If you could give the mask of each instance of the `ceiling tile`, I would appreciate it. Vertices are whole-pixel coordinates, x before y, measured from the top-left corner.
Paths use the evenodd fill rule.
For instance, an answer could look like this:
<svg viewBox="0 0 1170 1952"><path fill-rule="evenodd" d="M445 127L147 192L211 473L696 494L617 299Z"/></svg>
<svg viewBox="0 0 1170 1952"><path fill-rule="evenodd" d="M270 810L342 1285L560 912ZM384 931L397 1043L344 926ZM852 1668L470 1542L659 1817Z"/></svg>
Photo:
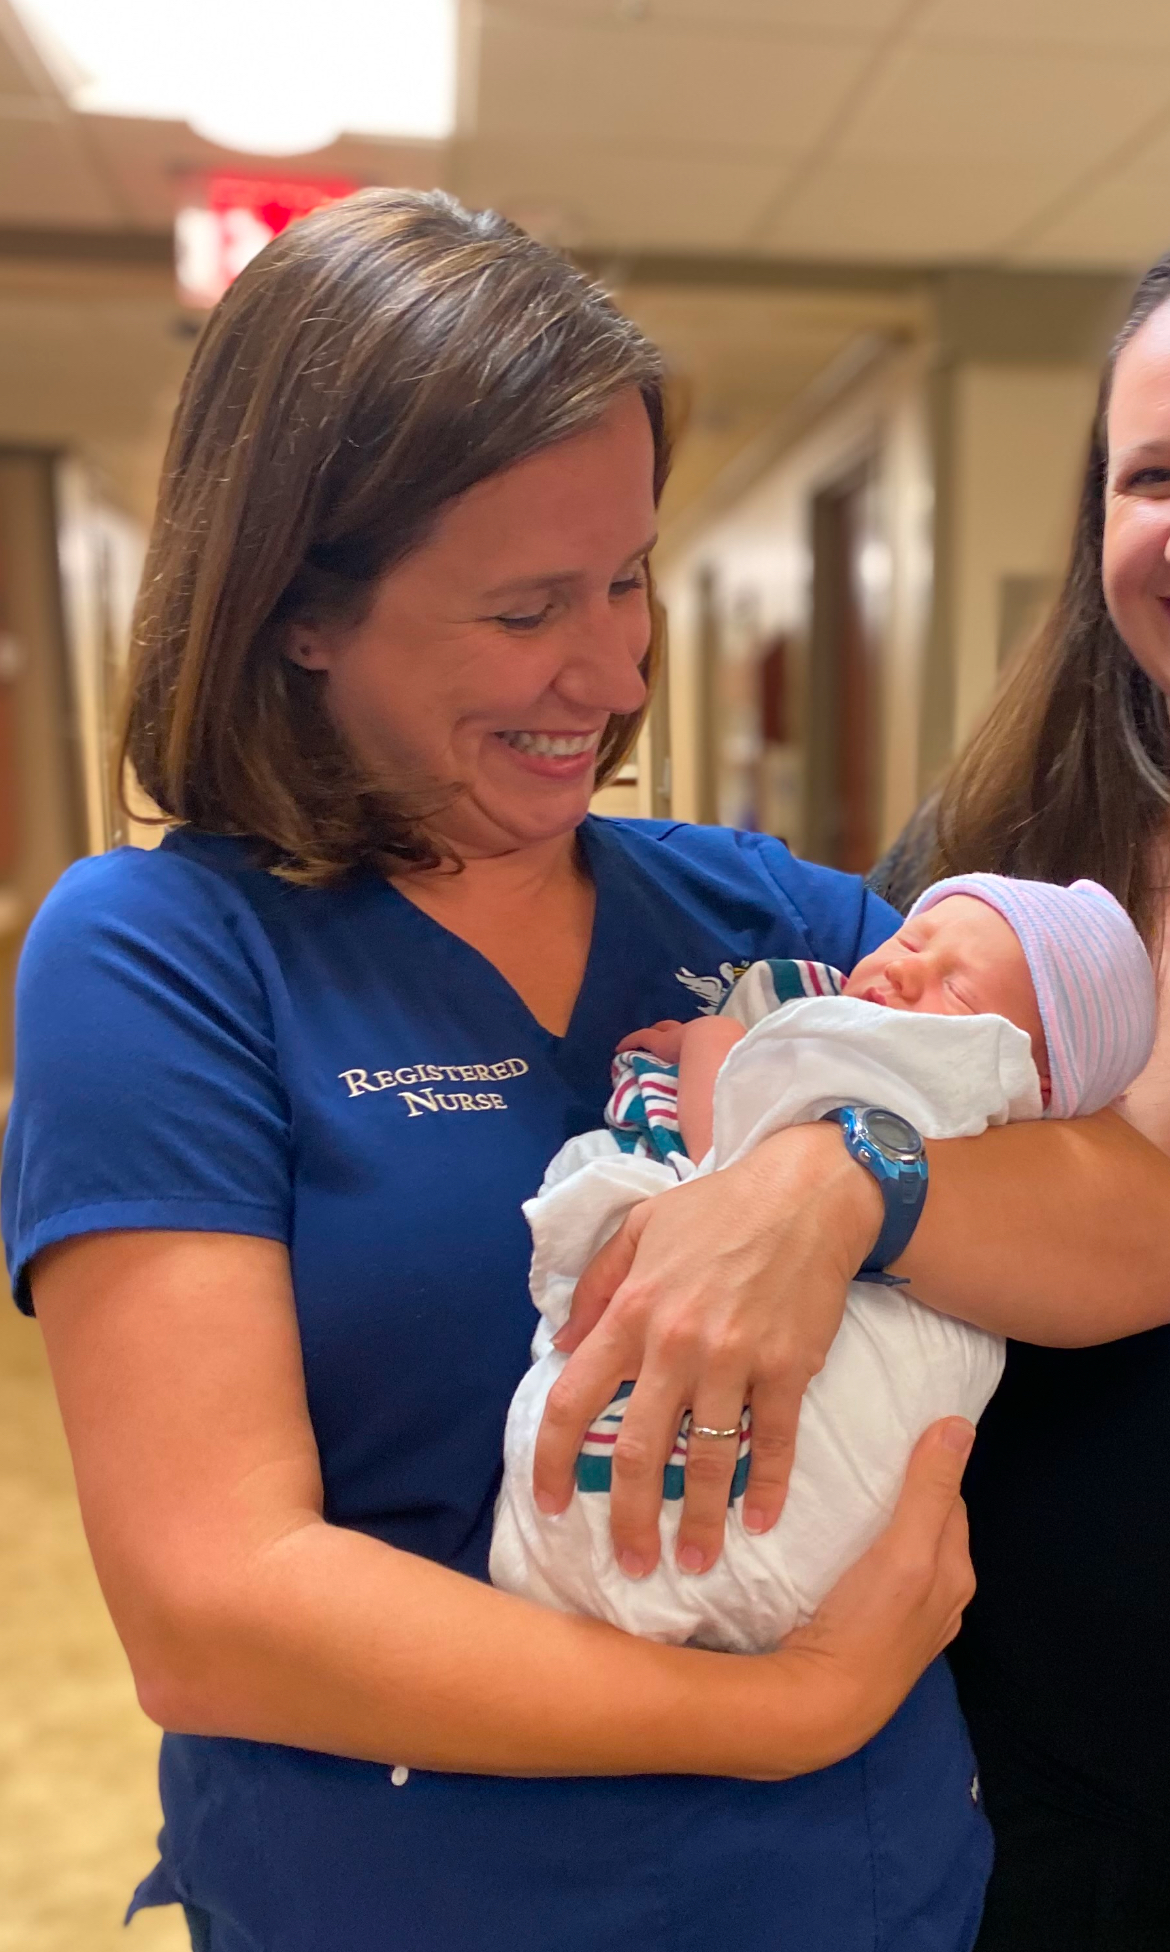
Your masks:
<svg viewBox="0 0 1170 1952"><path fill-rule="evenodd" d="M1111 174L1028 238L1018 254L1023 261L1056 264L1083 263L1140 268L1170 248L1170 134L1152 144L1124 170Z"/></svg>
<svg viewBox="0 0 1170 1952"><path fill-rule="evenodd" d="M750 400L758 404L788 397L792 389L791 369L821 364L861 329L870 327L872 313L885 323L891 311L903 316L906 307L887 307L879 301L859 304L853 298L798 292L728 292L684 287L649 287L635 285L617 297L669 355L672 365L697 380L721 402Z"/></svg>
<svg viewBox="0 0 1170 1952"><path fill-rule="evenodd" d="M779 153L795 151L816 140L859 72L867 51L862 44L784 38L747 29L694 29L679 33L650 26L636 34L599 23L538 20L488 13L481 43L478 133L516 139L571 140L578 137L599 142L684 141L693 152L697 142Z"/></svg>
<svg viewBox="0 0 1170 1952"><path fill-rule="evenodd" d="M740 245L778 183L777 166L772 162L726 158L707 159L566 143L555 146L482 143L475 145L469 176L461 186L467 201L494 206L565 242L596 247L727 250Z"/></svg>
<svg viewBox="0 0 1170 1952"><path fill-rule="evenodd" d="M9 0L0 0L0 95L38 96L64 107L64 100L41 54Z"/></svg>
<svg viewBox="0 0 1170 1952"><path fill-rule="evenodd" d="M1097 47L1116 53L1132 48L1170 49L1170 9L1165 0L977 0L937 0L915 24L914 39L932 39L943 36L971 43L984 41L1015 45L1040 42L1068 48Z"/></svg>
<svg viewBox="0 0 1170 1952"><path fill-rule="evenodd" d="M1163 105L1170 112L1170 65L1142 59L1077 53L915 47L897 54L863 103L839 147L843 158L915 158L926 172L945 160L986 162L994 167L1025 158L1062 158L1082 170L1122 141Z"/></svg>
<svg viewBox="0 0 1170 1952"><path fill-rule="evenodd" d="M542 20L588 20L618 24L630 35L658 26L708 25L712 27L750 25L778 32L797 28L830 35L845 32L868 39L886 33L905 10L905 0L488 0L484 13Z"/></svg>
<svg viewBox="0 0 1170 1952"><path fill-rule="evenodd" d="M905 9L905 0L651 0L651 18L665 22L706 21L715 25L735 21L749 22L781 32L792 27L828 33L845 31L861 37L876 37L888 32Z"/></svg>
<svg viewBox="0 0 1170 1952"><path fill-rule="evenodd" d="M0 97L11 97L35 100L42 92L14 51L4 40L0 37Z"/></svg>
<svg viewBox="0 0 1170 1952"><path fill-rule="evenodd" d="M995 255L1028 214L1043 207L1062 185L1058 168L1040 163L1027 168L939 162L923 159L853 159L825 165L801 190L761 241L771 250L817 257L933 261Z"/></svg>

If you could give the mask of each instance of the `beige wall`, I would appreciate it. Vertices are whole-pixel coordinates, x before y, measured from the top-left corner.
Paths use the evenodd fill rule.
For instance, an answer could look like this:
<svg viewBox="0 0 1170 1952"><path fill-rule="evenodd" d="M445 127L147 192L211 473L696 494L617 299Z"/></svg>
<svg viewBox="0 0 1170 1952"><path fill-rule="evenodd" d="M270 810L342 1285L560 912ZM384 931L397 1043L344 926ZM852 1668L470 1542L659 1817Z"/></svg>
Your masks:
<svg viewBox="0 0 1170 1952"><path fill-rule="evenodd" d="M81 457L106 501L145 525L150 520L168 427L193 344L176 303L171 269L78 263L19 263L0 254L0 441Z"/></svg>
<svg viewBox="0 0 1170 1952"><path fill-rule="evenodd" d="M952 493L953 574L950 620L954 657L954 744L966 739L988 702L996 681L1004 578L1058 578L1068 551L1080 471L1096 396L1097 366L985 366L972 363L955 374Z"/></svg>
<svg viewBox="0 0 1170 1952"><path fill-rule="evenodd" d="M725 620L723 655L751 654L733 619L748 604L761 632L787 631L799 645L807 637L810 603L808 512L812 496L869 452L877 456L883 549L874 562L882 664L881 843L891 841L930 784L940 762L968 736L992 696L1010 622L1020 623L1024 597L1041 603L1060 577L1067 554L1083 457L1096 396L1098 362L938 362L939 348L923 345L890 355L659 567L660 584L670 612L674 813L699 818L704 746L713 735L703 695L697 591L702 570L714 573ZM924 699L943 675L943 713L933 739L923 740ZM930 416L941 383L948 403L945 443ZM936 542L945 549L946 576L934 584ZM789 836L799 849L802 835L794 823Z"/></svg>
<svg viewBox="0 0 1170 1952"><path fill-rule="evenodd" d="M125 667L130 641L132 614L144 558L146 535L137 521L109 504L101 492L93 470L81 461L67 460L58 465L59 548L62 600L78 728L78 753L85 803L87 849L99 853L123 838L143 846L154 846L162 835L158 826L127 819L115 793L111 759L117 739Z"/></svg>
<svg viewBox="0 0 1170 1952"><path fill-rule="evenodd" d="M814 495L871 455L876 463L883 544L873 558L874 602L880 627L882 671L882 835L891 838L917 802L918 705L929 612L933 497L924 377L928 353L922 346L889 352L722 513L714 516L659 567L659 582L670 618L671 718L674 814L682 818L699 818L704 741L712 735L705 708L697 594L701 572L713 571L727 628L724 635L725 656L749 656L760 636L786 632L799 652L807 637L810 608L809 506ZM747 612L752 629L737 629L735 619ZM790 824L788 837L799 848L800 829Z"/></svg>

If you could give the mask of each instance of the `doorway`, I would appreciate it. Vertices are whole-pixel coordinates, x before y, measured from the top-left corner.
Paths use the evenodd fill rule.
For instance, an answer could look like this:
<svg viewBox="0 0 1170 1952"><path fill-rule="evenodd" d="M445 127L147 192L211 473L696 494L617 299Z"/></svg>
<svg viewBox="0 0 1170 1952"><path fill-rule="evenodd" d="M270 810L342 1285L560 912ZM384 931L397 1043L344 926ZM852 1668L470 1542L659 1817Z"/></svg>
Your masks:
<svg viewBox="0 0 1170 1952"><path fill-rule="evenodd" d="M880 779L880 639L866 572L878 536L876 471L869 461L815 495L811 507L812 551L812 605L806 702L804 852L809 858L851 873L867 873L877 856Z"/></svg>

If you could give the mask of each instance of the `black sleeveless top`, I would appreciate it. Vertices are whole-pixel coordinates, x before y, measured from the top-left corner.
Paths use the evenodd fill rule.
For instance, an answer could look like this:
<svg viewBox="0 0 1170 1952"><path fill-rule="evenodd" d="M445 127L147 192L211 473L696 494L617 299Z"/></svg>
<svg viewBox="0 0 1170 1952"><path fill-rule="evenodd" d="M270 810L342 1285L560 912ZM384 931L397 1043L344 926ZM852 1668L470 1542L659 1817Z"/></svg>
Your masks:
<svg viewBox="0 0 1170 1952"><path fill-rule="evenodd" d="M1004 1380L982 1420L964 1483L978 1588L950 1657L976 1747L989 1775L1016 1768L1058 1808L1163 1836L1170 1809L1170 1326L1099 1346L1069 1351L1009 1343ZM905 910L929 879L934 822L928 805L869 879L876 892Z"/></svg>
<svg viewBox="0 0 1170 1952"><path fill-rule="evenodd" d="M951 1658L977 1748L1017 1754L1057 1807L1162 1834L1170 1809L1170 1553L1167 1549L1167 1515L1170 1510L1170 1327L1098 1347L1065 1351L1011 1344L1003 1381L981 1424L964 1485L978 1587Z"/></svg>

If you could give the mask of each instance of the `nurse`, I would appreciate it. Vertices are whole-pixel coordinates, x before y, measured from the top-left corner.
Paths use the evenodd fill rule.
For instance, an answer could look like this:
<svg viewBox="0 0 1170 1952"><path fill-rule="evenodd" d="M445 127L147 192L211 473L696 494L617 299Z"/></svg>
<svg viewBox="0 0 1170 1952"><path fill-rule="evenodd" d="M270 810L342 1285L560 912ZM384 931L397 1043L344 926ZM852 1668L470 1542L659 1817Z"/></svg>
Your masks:
<svg viewBox="0 0 1170 1952"><path fill-rule="evenodd" d="M953 1420L923 1439L892 1528L780 1654L749 1659L658 1647L494 1593L484 1581L504 1418L533 1330L521 1205L564 1137L598 1123L613 1044L633 1024L698 1008L694 982L763 956L809 956L848 968L898 923L858 882L801 864L760 836L588 818L589 795L630 748L658 654L647 562L668 455L659 355L574 269L495 216L471 216L443 196L372 191L301 222L248 266L206 328L179 406L140 603L127 752L173 826L157 852L123 849L70 870L31 932L20 981L17 1092L4 1165L4 1223L15 1293L45 1330L94 1558L146 1712L163 1726L161 1858L134 1905L182 1902L203 1952L689 1952L731 1942L748 1952L965 1952L975 1934L990 1852L970 1751L940 1654L971 1591L958 1483L971 1432ZM876 1184L828 1126L779 1135L742 1165L640 1210L585 1278L538 1470L547 1508L565 1503L580 1432L625 1376L638 1378L615 1467L614 1541L631 1578L654 1561L662 1468L682 1404L717 1432L752 1398L756 1437L748 1523L778 1515L799 1401L883 1220ZM1170 1163L1104 1118L1070 1128L1025 1126L932 1150L933 1192L904 1264L930 1303L1036 1339L1077 1340L1107 1294L1113 1333L1150 1324L1170 1286L1170 1247L1155 1223L1170 1196ZM732 1460L716 1437L693 1444L679 1556L699 1577L719 1549Z"/></svg>

